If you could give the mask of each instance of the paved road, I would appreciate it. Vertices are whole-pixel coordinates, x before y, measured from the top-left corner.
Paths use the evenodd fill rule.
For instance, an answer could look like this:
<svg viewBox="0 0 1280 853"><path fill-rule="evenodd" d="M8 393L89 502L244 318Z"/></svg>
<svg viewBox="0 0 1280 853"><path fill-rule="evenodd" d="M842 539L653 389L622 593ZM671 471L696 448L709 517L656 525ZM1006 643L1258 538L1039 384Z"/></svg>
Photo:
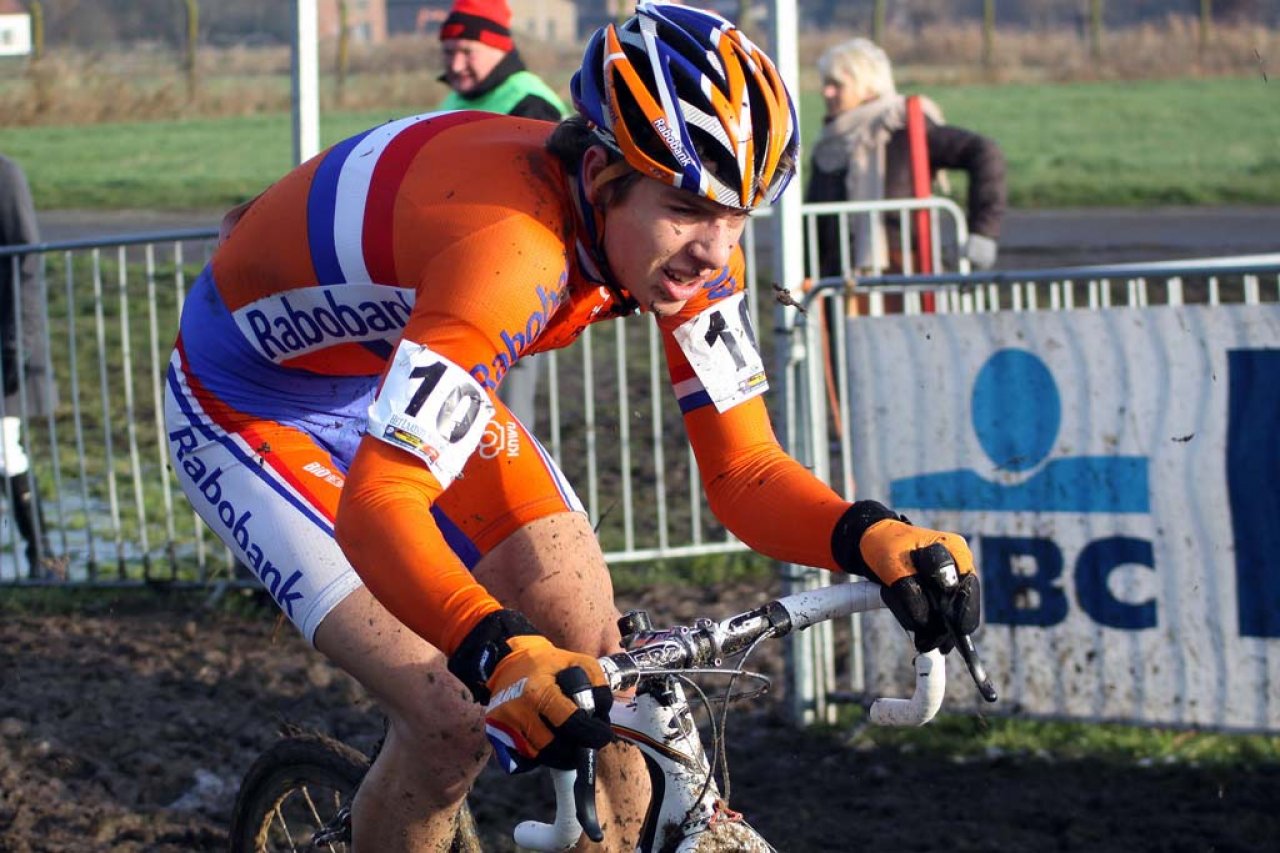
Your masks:
<svg viewBox="0 0 1280 853"><path fill-rule="evenodd" d="M1118 263L1280 252L1280 207L1014 210L1006 215L1001 242L999 268L1023 269L1108 263ZM50 241L105 235L215 226L222 213L214 211L147 212L49 211L39 214L43 238Z"/></svg>
<svg viewBox="0 0 1280 853"><path fill-rule="evenodd" d="M1280 252L1280 207L1231 207L1227 208L1193 208L1038 210L1011 211L1004 221L999 267L1008 269L1134 262Z"/></svg>
<svg viewBox="0 0 1280 853"><path fill-rule="evenodd" d="M114 211L79 210L57 210L53 211L37 211L42 240L49 242L125 234L195 228L215 228L219 222L223 212L198 210L182 211L150 211L136 210Z"/></svg>

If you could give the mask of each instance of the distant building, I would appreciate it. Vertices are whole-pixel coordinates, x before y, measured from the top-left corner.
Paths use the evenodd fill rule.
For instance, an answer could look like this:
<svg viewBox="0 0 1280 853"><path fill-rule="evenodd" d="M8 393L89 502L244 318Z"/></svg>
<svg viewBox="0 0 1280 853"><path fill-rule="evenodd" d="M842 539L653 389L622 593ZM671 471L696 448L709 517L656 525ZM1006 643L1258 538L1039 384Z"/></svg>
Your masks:
<svg viewBox="0 0 1280 853"><path fill-rule="evenodd" d="M371 44L385 43L388 33L388 0L345 0L346 12L346 23L350 39L355 42ZM338 38L341 24L340 0L317 0L317 26L319 38L323 40Z"/></svg>
<svg viewBox="0 0 1280 853"><path fill-rule="evenodd" d="M32 50L31 16L19 0L0 0L0 56L14 56L29 55Z"/></svg>
<svg viewBox="0 0 1280 853"><path fill-rule="evenodd" d="M572 0L508 0L513 14L512 29L519 41L519 35L529 35L547 43L572 44L578 40L578 5Z"/></svg>
<svg viewBox="0 0 1280 853"><path fill-rule="evenodd" d="M590 4L573 0L507 0L512 12L512 28L518 47L521 35L556 44L576 44L580 27L579 18L580 10ZM387 28L390 33L418 33L434 38L448 14L453 0L385 0L387 11Z"/></svg>
<svg viewBox="0 0 1280 853"><path fill-rule="evenodd" d="M608 23L615 22L630 15L636 6L634 0L577 0L579 38L584 39L600 27ZM687 0L684 4L714 11L736 23L753 23L761 25L768 19L768 4L757 0L750 0L749 22L737 21L741 5L740 0Z"/></svg>
<svg viewBox="0 0 1280 853"><path fill-rule="evenodd" d="M621 0L577 0L578 14L579 38L584 39L601 26L618 20L624 7L629 11L634 8L634 3L626 3Z"/></svg>

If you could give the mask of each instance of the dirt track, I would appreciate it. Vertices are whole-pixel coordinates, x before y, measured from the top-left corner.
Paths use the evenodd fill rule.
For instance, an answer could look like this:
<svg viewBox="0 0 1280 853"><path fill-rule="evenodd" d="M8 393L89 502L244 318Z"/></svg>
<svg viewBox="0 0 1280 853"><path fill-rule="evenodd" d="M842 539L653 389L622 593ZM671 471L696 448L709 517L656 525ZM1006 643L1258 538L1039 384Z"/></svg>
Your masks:
<svg viewBox="0 0 1280 853"><path fill-rule="evenodd" d="M287 628L276 631L271 617L200 613L185 603L159 608L152 605L75 616L7 617L0 621L0 851L176 851L225 849L226 818L239 777L284 721L300 723L367 748L379 733L379 722L356 684L321 661ZM1176 765L1138 767L995 755L968 763L868 747L846 733L798 733L777 724L766 703L731 720L732 802L784 851L1022 851L1273 851L1280 836L1280 767L1243 771ZM510 850L504 835L515 819L530 816L530 802L545 802L543 785L527 777L512 779L488 772L473 799L489 850ZM643 606L682 613L727 607L703 591L667 590L647 595Z"/></svg>

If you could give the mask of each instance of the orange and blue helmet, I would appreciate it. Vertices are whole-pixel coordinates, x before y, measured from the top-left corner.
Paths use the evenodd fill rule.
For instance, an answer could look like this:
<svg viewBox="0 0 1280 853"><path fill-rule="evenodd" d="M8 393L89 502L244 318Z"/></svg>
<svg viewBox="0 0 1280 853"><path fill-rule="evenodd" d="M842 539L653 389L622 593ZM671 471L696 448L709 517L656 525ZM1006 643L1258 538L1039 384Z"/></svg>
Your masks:
<svg viewBox="0 0 1280 853"><path fill-rule="evenodd" d="M793 102L772 61L730 22L714 13L683 6L643 2L625 23L603 27L590 38L580 70L572 77L571 90L575 106L592 124L602 142L620 153L637 172L699 194L722 205L747 210L775 202L793 176L799 148L799 129Z"/></svg>

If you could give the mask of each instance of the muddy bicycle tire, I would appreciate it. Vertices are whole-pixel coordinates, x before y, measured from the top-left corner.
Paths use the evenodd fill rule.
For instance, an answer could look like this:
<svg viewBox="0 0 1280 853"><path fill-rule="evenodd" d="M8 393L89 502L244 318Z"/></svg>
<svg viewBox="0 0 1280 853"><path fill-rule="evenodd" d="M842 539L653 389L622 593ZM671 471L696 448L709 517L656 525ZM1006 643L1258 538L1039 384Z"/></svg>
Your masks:
<svg viewBox="0 0 1280 853"><path fill-rule="evenodd" d="M283 738L258 757L243 779L233 811L230 834L230 853L279 853L317 849L337 851L349 850L349 817L340 817L340 810L348 809L358 786L370 766L370 759L357 750L322 734L296 731ZM450 848L451 853L477 853L481 850L472 814L464 802L459 814L457 834ZM310 841L320 830L337 826L346 831L340 838L316 847Z"/></svg>
<svg viewBox="0 0 1280 853"><path fill-rule="evenodd" d="M317 733L298 732L279 740L255 760L242 782L233 811L230 834L230 850L234 853L275 853L279 851L311 850L311 837L337 817L339 809L349 805L356 789L369 767L369 759L357 750ZM333 850L345 849L346 845L334 845Z"/></svg>

